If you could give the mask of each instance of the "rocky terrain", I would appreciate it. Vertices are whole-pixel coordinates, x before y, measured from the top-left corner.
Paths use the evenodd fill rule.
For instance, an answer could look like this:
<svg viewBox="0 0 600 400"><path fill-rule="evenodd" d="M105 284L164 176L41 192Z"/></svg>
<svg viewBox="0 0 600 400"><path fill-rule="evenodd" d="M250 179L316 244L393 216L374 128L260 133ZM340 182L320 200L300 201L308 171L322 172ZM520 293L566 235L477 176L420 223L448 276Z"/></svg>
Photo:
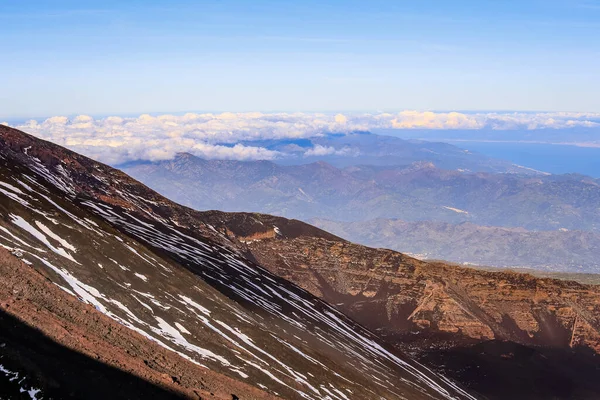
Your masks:
<svg viewBox="0 0 600 400"><path fill-rule="evenodd" d="M354 242L369 246L390 249L413 255L421 259L446 260L459 263L496 267L527 268L539 271L568 271L572 273L596 272L600 271L600 233L594 232L561 230L547 231L529 231L522 228L508 228L476 225L468 222L458 224L430 221L409 222L400 220L382 219L353 222L342 222L323 219L310 219L311 224Z"/></svg>
<svg viewBox="0 0 600 400"><path fill-rule="evenodd" d="M224 225L211 225L212 219L225 220L226 213L203 214L171 202L121 172L60 147L0 125L0 247L7 250L0 254L2 287L0 291L1 385L13 399L23 396L80 398L100 387L99 396L123 386L123 396L138 390L153 398L180 396L191 398L267 398L275 396L292 399L470 399L474 398L454 383L385 343L381 338L309 292L265 270ZM260 239L273 234L265 230L248 233ZM91 377L106 373L106 380Z"/></svg>
<svg viewBox="0 0 600 400"><path fill-rule="evenodd" d="M199 212L177 205L116 170L59 147L5 127L0 127L0 239L3 288L0 292L0 365L0 387L18 399L17 392L77 397L81 393L110 388L102 379L88 386L71 383L80 369L110 375L126 395L137 390L155 398L173 396L219 398L327 398L331 399L418 398L561 399L595 399L600 391L599 369L600 333L600 287L516 273L481 271L438 262L424 262L394 251L361 246L299 221L253 213ZM63 374L53 360L65 357L73 361ZM453 377L473 394L468 394L443 375Z"/></svg>
<svg viewBox="0 0 600 400"><path fill-rule="evenodd" d="M301 222L258 214L230 214L208 213L206 219L215 225L226 224L227 234L238 239L262 265L336 306L340 310L381 335L390 343L437 367L488 397L497 399L596 398L600 389L598 385L600 353L600 286L585 285L570 281L537 278L523 273L482 271L438 262L424 262L390 250L370 248L351 243ZM546 383L549 376L554 377L553 386Z"/></svg>
<svg viewBox="0 0 600 400"><path fill-rule="evenodd" d="M0 379L0 391L2 398L18 396L23 388L32 393L43 392L45 398L75 398L96 399L119 398L209 398L230 400L236 396L257 399L273 399L278 398L255 387L212 371L184 358L120 324L93 307L62 290L40 271L33 269L4 249L0 249L0 324L3 328L0 332L0 362L4 374L17 378L13 381Z"/></svg>

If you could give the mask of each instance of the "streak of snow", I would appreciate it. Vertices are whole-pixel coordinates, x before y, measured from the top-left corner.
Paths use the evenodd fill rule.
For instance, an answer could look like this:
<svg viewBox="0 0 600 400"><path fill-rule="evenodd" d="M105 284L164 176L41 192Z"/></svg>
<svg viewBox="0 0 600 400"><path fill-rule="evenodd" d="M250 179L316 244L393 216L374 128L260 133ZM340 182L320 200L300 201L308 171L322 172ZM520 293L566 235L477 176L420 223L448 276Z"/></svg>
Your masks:
<svg viewBox="0 0 600 400"><path fill-rule="evenodd" d="M44 253L46 252L45 250L35 247L32 246L15 235L7 229L4 227L0 226L0 230L10 235L13 239L26 246L34 249L37 251Z"/></svg>
<svg viewBox="0 0 600 400"><path fill-rule="evenodd" d="M82 283L66 270L58 268L46 260L34 254L31 254L56 273L63 278L64 281L71 286L72 291L76 293L81 299L95 307L100 311L106 314L108 309L96 298L98 297L102 297L101 293L96 289L88 285Z"/></svg>
<svg viewBox="0 0 600 400"><path fill-rule="evenodd" d="M153 313L154 312L152 308L147 304L142 301L136 296L132 294L132 297L137 301L144 307L149 310L149 311Z"/></svg>
<svg viewBox="0 0 600 400"><path fill-rule="evenodd" d="M40 193L36 193L64 214L66 215L78 224L86 229L94 232L100 235L100 236L104 236L99 230L93 229L90 225L67 210L60 206L49 197Z"/></svg>
<svg viewBox="0 0 600 400"><path fill-rule="evenodd" d="M40 230L58 242L65 248L74 252L76 252L77 251L75 247L58 235L53 232L47 227L39 221L35 221L36 224Z"/></svg>
<svg viewBox="0 0 600 400"><path fill-rule="evenodd" d="M191 306L207 316L210 316L211 312L206 308L192 300L191 298L181 295L178 296L184 301L182 302Z"/></svg>
<svg viewBox="0 0 600 400"><path fill-rule="evenodd" d="M79 264L74 258L61 247L55 247L49 242L44 234L31 225L25 220L21 216L10 214L11 221L17 226L29 233L40 241L44 244L51 250L55 253L63 257L68 259L73 262Z"/></svg>
<svg viewBox="0 0 600 400"><path fill-rule="evenodd" d="M145 282L149 281L147 277L143 275L138 273L134 273L134 275Z"/></svg>
<svg viewBox="0 0 600 400"><path fill-rule="evenodd" d="M173 327L160 317L155 317L155 318L159 325L159 329L152 327L153 332L158 334L176 344L204 358L212 359L220 362L226 366L232 365L229 361L223 357L218 355L211 351L192 344L187 341L176 328Z"/></svg>
<svg viewBox="0 0 600 400"><path fill-rule="evenodd" d="M22 181L18 179L16 179L17 183L27 190L31 192L32 191L33 191L32 187Z"/></svg>
<svg viewBox="0 0 600 400"><path fill-rule="evenodd" d="M24 194L22 195L26 194L24 193L18 188L8 183L1 181L0 182L0 186L4 186L4 187L9 189L18 194Z"/></svg>
<svg viewBox="0 0 600 400"><path fill-rule="evenodd" d="M456 213L469 214L467 211L452 207L447 206L443 206L443 208L448 209L448 210L456 212Z"/></svg>
<svg viewBox="0 0 600 400"><path fill-rule="evenodd" d="M191 334L184 326L177 322L174 323L177 328L181 333L190 334Z"/></svg>
<svg viewBox="0 0 600 400"><path fill-rule="evenodd" d="M9 191L0 188L0 192L12 200L17 202L23 206L27 208L32 209L32 207L30 203L20 197L19 196L19 195Z"/></svg>

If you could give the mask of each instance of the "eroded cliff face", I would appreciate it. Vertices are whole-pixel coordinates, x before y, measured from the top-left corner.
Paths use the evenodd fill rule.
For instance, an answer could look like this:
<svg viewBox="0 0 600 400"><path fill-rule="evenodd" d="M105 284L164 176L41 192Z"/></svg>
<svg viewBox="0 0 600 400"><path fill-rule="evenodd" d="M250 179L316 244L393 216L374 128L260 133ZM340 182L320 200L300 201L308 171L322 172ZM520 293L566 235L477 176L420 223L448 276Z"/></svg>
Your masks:
<svg viewBox="0 0 600 400"><path fill-rule="evenodd" d="M320 232L315 228L309 229L301 223L270 217L261 224L251 223L257 231L253 233L248 232L248 227L237 227L239 231L246 229L238 238L245 239L243 244L263 266L333 304L341 310L398 345L417 351L427 350L434 346L446 347L451 343L474 343L492 340L505 340L522 344L571 348L583 345L600 353L600 287L566 281L537 278L526 274L507 272L489 272L440 263L423 262L394 251L368 248ZM255 215L246 218L261 220L261 215ZM235 235L236 229L230 226L229 234ZM241 220L237 216L235 224L240 225Z"/></svg>
<svg viewBox="0 0 600 400"><path fill-rule="evenodd" d="M389 343L412 355L430 367L449 376L485 398L493 400L597 399L600 389L600 286L584 285L576 282L534 277L526 274L507 272L489 272L437 262L424 262L390 250L369 248L351 243L302 222L258 214L229 214L210 212L203 215L217 230L228 231L230 240L272 272L293 282L326 301L380 335Z"/></svg>

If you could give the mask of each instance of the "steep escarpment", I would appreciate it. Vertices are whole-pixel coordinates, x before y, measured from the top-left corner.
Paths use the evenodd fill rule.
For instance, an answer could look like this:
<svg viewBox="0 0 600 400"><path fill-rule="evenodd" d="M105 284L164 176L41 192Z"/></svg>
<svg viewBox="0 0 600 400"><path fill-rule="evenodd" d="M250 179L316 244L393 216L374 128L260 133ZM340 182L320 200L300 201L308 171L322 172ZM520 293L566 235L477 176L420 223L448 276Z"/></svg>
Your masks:
<svg viewBox="0 0 600 400"><path fill-rule="evenodd" d="M600 350L600 287L559 280L537 278L523 273L482 271L438 262L424 262L391 250L369 248L327 235L301 222L247 214L247 218L257 220L250 225L258 228L263 221L263 231L276 230L280 233L272 238L248 241L241 244L262 264L278 275L295 283L336 306L340 310L381 335L389 342L422 359L433 361L454 377L495 399L493 385L485 387L478 377L507 379L511 366L529 371L529 383L512 387L511 398L593 398L590 391L579 396L564 387L575 388L588 385L598 373L596 367ZM539 391L540 380L533 382L535 373L541 376L554 364L553 374L561 376L560 369L568 365L578 371L572 379L559 385L555 392ZM228 226L227 214L213 216L212 224ZM528 351L509 350L501 343L512 343L514 348ZM461 374L467 367L481 374ZM544 359L553 360L546 366L542 366ZM239 225L240 217L234 218Z"/></svg>
<svg viewBox="0 0 600 400"><path fill-rule="evenodd" d="M600 288L571 282L536 278L528 274L483 271L437 263L423 262L393 251L369 248L344 241L307 236L288 238L282 235L277 238L248 241L247 245L260 262L279 275L297 283L314 294L324 298L371 327L376 326L367 320L373 316L373 311L380 308L382 319L377 326L384 334L398 336L407 335L414 336L413 330L428 335L456 334L468 339L493 339L510 340L525 344L568 346L585 345L600 352Z"/></svg>

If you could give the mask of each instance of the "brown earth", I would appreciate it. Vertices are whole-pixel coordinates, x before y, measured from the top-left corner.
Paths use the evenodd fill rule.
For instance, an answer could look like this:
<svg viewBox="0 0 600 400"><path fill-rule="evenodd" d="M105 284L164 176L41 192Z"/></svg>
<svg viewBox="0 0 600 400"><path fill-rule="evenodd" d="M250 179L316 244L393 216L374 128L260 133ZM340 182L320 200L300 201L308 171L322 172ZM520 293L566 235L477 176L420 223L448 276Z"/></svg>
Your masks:
<svg viewBox="0 0 600 400"><path fill-rule="evenodd" d="M258 262L276 274L295 283L330 303L360 323L375 331L391 343L489 398L505 399L598 398L600 370L600 286L582 284L572 281L535 277L525 273L483 271L440 262L424 262L390 250L370 248L351 243L303 223L259 214L237 214L207 213L209 222L216 226L222 225L244 237L250 236L250 227L268 232L276 225L281 234L273 238L240 243ZM520 379L504 386L497 383L513 379L518 372ZM555 385L544 383L551 376Z"/></svg>
<svg viewBox="0 0 600 400"><path fill-rule="evenodd" d="M348 242L300 222L256 214L214 214L212 218L221 220L231 233L244 232L237 238L262 237L243 244L260 263L279 275L294 282L314 294L333 304L359 321L387 336L400 337L407 335L441 336L474 341L491 340L509 340L524 344L574 347L583 345L600 353L600 287L568 281L535 277L524 273L483 271L439 262L424 262L390 250L370 248ZM275 225L283 234L270 237ZM248 225L265 232L248 233Z"/></svg>
<svg viewBox="0 0 600 400"><path fill-rule="evenodd" d="M0 333L2 363L20 364L20 370L29 376L33 376L37 386L46 394L60 394L59 398L143 398L142 393L152 398L233 399L238 397L246 399L273 399L278 398L256 388L199 366L158 345L125 327L57 287L45 276L23 263L4 249L0 249ZM46 340L48 344L42 345L39 340L24 340L25 335L16 335L23 332ZM72 364L66 361L78 353L78 363ZM117 376L115 380L102 379ZM94 377L85 380L85 375ZM108 373L109 366L114 370ZM76 385L77 380L83 384Z"/></svg>

